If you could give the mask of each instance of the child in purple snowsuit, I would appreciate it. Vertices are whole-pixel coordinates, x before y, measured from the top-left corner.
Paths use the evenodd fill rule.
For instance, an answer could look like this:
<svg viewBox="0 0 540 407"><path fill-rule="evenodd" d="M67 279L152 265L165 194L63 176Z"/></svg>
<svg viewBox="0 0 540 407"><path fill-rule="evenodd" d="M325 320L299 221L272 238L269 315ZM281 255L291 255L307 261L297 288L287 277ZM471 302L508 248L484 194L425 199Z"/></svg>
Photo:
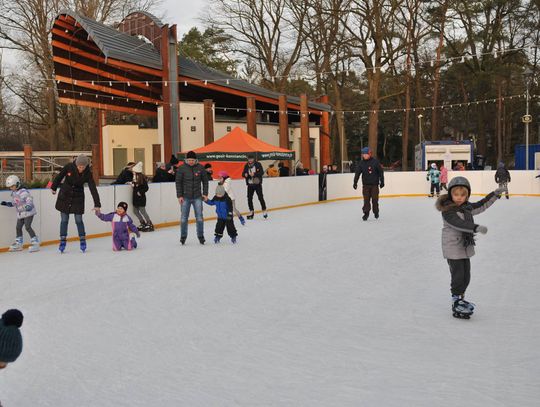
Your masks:
<svg viewBox="0 0 540 407"><path fill-rule="evenodd" d="M127 213L128 204L124 202L119 202L116 212L112 212L108 214L103 214L96 210L96 215L102 220L108 222L112 222L113 251L119 251L123 248L126 250L131 250L137 247L137 243L134 237L130 238L130 230L140 238L140 234L137 228L134 224L131 218Z"/></svg>

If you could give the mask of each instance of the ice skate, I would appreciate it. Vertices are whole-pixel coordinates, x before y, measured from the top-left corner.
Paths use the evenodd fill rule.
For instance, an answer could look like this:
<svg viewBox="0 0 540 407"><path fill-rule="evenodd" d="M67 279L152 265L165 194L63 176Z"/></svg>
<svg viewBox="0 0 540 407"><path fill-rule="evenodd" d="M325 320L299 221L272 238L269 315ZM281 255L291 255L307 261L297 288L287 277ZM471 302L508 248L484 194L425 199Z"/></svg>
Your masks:
<svg viewBox="0 0 540 407"><path fill-rule="evenodd" d="M248 220L252 220L254 217L254 211L252 211L246 216Z"/></svg>
<svg viewBox="0 0 540 407"><path fill-rule="evenodd" d="M23 238L21 237L17 237L14 242L14 243L11 244L8 250L11 252L22 251L23 249Z"/></svg>
<svg viewBox="0 0 540 407"><path fill-rule="evenodd" d="M245 225L246 222L244 217L240 215L239 218L238 216L240 222L242 226L246 226Z"/></svg>
<svg viewBox="0 0 540 407"><path fill-rule="evenodd" d="M204 245L205 244L205 240L204 236L199 236L198 239L201 245Z"/></svg>
<svg viewBox="0 0 540 407"><path fill-rule="evenodd" d="M37 237L33 237L32 239L31 237L30 245L28 249L28 250L30 253L39 251L40 249L40 243L38 238Z"/></svg>
<svg viewBox="0 0 540 407"><path fill-rule="evenodd" d="M87 245L85 237L80 237L80 249L82 253L85 253L87 248Z"/></svg>
<svg viewBox="0 0 540 407"><path fill-rule="evenodd" d="M138 231L139 231L143 232L147 230L146 229L148 225L146 223L142 223L137 227Z"/></svg>
<svg viewBox="0 0 540 407"><path fill-rule="evenodd" d="M468 302L461 298L457 298L453 297L452 311L455 318L464 319L470 319L474 311L474 304Z"/></svg>
<svg viewBox="0 0 540 407"><path fill-rule="evenodd" d="M238 237L235 236L231 237L231 242L234 244L238 243L237 242L237 238Z"/></svg>
<svg viewBox="0 0 540 407"><path fill-rule="evenodd" d="M216 244L220 243L220 241L221 237L219 236L215 236L214 239L214 243Z"/></svg>
<svg viewBox="0 0 540 407"><path fill-rule="evenodd" d="M378 212L374 213L375 220L376 219L380 218L379 217L379 213Z"/></svg>
<svg viewBox="0 0 540 407"><path fill-rule="evenodd" d="M264 211L263 212L263 218L267 219L268 218L268 214L266 210Z"/></svg>
<svg viewBox="0 0 540 407"><path fill-rule="evenodd" d="M154 226L151 222L146 225L146 230L144 231L149 232L153 232L155 230Z"/></svg>
<svg viewBox="0 0 540 407"><path fill-rule="evenodd" d="M185 245L186 239L186 237L181 237L180 240L181 245Z"/></svg>
<svg viewBox="0 0 540 407"><path fill-rule="evenodd" d="M364 221L368 221L367 220L369 216L369 212L364 212L364 216L363 214L362 219Z"/></svg>
<svg viewBox="0 0 540 407"><path fill-rule="evenodd" d="M65 236L61 236L60 239L59 249L60 253L63 253L65 250L67 242Z"/></svg>

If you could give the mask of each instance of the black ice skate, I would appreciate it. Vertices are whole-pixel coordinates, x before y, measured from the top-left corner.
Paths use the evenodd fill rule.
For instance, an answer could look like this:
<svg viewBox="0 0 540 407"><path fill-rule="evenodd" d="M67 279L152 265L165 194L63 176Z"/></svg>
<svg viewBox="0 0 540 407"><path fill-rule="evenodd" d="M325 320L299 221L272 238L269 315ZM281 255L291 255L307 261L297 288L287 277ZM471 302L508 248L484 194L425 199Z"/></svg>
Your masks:
<svg viewBox="0 0 540 407"><path fill-rule="evenodd" d="M452 307L453 317L461 319L469 319L473 315L475 306L471 303L461 298L457 298L453 303Z"/></svg>
<svg viewBox="0 0 540 407"><path fill-rule="evenodd" d="M252 211L245 217L249 220L252 220L254 217L254 211Z"/></svg>
<svg viewBox="0 0 540 407"><path fill-rule="evenodd" d="M368 221L367 220L369 216L369 212L365 212L363 216L362 215L362 220L364 221Z"/></svg>

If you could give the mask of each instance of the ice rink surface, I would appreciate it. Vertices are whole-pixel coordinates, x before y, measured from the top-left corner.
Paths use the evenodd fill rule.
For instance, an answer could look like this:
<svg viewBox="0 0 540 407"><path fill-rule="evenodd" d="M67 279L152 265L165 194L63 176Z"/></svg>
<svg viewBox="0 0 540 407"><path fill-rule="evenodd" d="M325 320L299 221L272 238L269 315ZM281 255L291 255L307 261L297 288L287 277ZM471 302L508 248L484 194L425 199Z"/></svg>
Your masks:
<svg viewBox="0 0 540 407"><path fill-rule="evenodd" d="M0 373L0 400L3 407L148 406L164 407L263 406L349 407L368 406L467 406L539 406L540 394L540 273L539 262L540 198L501 199L474 221L488 227L488 234L478 236L467 299L478 304L472 320L458 320L451 316L448 267L442 256L440 244L442 222L431 198L381 199L381 218L361 221L361 201L344 201L271 212L265 222L259 214L243 228L237 223L239 243L233 246L226 237L218 246L211 242L215 221L205 223L206 246L198 245L192 224L186 246L180 247L177 226L142 235L137 251L112 253L110 238L88 240L88 253L80 254L77 243L68 243L68 251L61 256L53 246L43 247L39 253L0 253L0 311L16 306L24 312L22 357Z"/></svg>

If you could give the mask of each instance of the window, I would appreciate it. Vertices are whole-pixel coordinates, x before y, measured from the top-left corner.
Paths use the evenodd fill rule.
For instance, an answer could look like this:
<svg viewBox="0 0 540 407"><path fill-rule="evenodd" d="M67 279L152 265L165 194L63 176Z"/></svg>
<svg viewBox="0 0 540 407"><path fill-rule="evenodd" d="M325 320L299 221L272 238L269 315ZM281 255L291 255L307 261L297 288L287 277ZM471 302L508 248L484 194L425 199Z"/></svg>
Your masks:
<svg viewBox="0 0 540 407"><path fill-rule="evenodd" d="M191 131L194 132L196 131L196 126L191 126Z"/></svg>

